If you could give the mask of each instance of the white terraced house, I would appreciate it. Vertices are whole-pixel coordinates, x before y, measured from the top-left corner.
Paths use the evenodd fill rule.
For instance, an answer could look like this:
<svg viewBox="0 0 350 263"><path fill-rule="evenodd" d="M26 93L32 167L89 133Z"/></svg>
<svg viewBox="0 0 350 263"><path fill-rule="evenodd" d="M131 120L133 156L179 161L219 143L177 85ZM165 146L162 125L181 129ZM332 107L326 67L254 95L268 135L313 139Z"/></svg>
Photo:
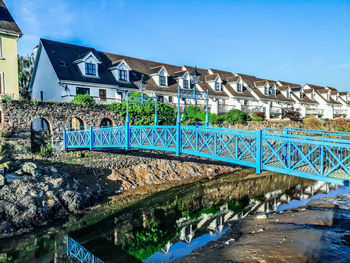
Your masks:
<svg viewBox="0 0 350 263"><path fill-rule="evenodd" d="M157 95L158 100L176 105L178 103L177 99L178 87L209 92L209 108L211 113L223 114L232 109L238 109L251 114L263 112L267 118L281 118L284 109L293 108L299 111L302 116L313 115L323 118L331 118L350 115L350 95L346 92L339 92L334 88L306 84L303 88L301 85L283 81L275 81L244 74L236 73L215 69L204 69L186 65L179 66L120 55L98 51L93 48L54 41L41 39L35 51L35 63L33 76L31 82L32 99L44 101L71 101L76 94L90 94L99 103L110 103L124 100L127 92L140 91L152 96ZM204 101L183 100L180 105L196 104L204 109Z"/></svg>

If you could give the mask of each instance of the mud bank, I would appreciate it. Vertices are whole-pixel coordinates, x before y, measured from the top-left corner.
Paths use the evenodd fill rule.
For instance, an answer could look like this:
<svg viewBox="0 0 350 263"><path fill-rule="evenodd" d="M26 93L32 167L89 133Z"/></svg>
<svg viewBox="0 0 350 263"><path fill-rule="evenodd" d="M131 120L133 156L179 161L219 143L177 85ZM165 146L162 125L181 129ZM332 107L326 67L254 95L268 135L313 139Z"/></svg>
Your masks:
<svg viewBox="0 0 350 263"><path fill-rule="evenodd" d="M252 171L216 162L207 161L199 158L188 158L184 157L178 158L170 154L145 152L135 152L131 155L91 152L69 152L53 158L41 159L27 159L23 158L17 160L3 159L0 165L4 168L0 172L0 239L32 231L36 227L49 224L59 219L65 219L71 215L81 215L86 211L107 201L113 197L125 191L147 186L162 185L159 189L152 187L147 192L155 192L186 183L227 173L237 172L237 176Z"/></svg>
<svg viewBox="0 0 350 263"><path fill-rule="evenodd" d="M230 229L217 241L209 243L205 246L196 250L186 257L172 261L185 263L214 262L218 263L223 262L256 262L260 263L271 262L350 262L350 230L349 226L350 214L350 194L341 194L334 197L312 200L305 206L300 208L287 210L270 214L253 215L242 221L232 224Z"/></svg>

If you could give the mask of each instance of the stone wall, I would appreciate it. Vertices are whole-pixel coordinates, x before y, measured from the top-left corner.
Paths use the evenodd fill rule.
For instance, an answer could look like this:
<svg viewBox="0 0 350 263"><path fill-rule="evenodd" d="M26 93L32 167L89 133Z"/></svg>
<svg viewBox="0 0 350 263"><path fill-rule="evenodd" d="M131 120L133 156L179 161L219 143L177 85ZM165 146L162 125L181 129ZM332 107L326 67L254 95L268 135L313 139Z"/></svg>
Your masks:
<svg viewBox="0 0 350 263"><path fill-rule="evenodd" d="M102 119L107 118L111 120L113 125L123 125L123 121L120 116L110 112L104 105L98 105L88 108L79 105L67 103L39 102L35 103L31 102L26 102L12 101L7 103L5 102L0 103L1 121L4 125L9 125L13 127L13 131L12 136L6 140L15 144L15 152L23 151L26 147L29 151L31 148L31 126L34 120L38 118L41 118L47 121L49 125L50 134L52 135L52 144L54 150L63 149L63 130L66 128L73 117L77 117L83 121L84 126L88 126L92 125L97 127L100 126Z"/></svg>
<svg viewBox="0 0 350 263"><path fill-rule="evenodd" d="M279 121L250 121L246 124L239 124L231 125L229 124L223 125L227 128L237 129L248 130L258 130L266 128L271 128L282 129L286 127L300 128L313 129L319 129L316 127L310 127L302 122L290 121L281 120ZM328 121L320 121L321 125L321 128L325 130L335 130L336 128L336 121L334 120L330 120Z"/></svg>

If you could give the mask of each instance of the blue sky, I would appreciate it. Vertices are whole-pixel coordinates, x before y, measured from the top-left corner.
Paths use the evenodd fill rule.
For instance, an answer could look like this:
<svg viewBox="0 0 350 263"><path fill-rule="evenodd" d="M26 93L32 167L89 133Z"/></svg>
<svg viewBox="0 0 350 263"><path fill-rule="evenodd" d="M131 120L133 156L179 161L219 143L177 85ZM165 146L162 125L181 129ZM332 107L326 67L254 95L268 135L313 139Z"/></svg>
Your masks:
<svg viewBox="0 0 350 263"><path fill-rule="evenodd" d="M37 43L40 37L94 47L99 50L179 65L195 65L206 68L213 68L254 75L258 77L276 80L283 80L302 84L309 83L332 86L342 90L350 90L350 0L344 1L300 1L296 0L286 1L190 1L178 1L76 0L5 0L12 13L24 34L19 43L19 54L28 54Z"/></svg>

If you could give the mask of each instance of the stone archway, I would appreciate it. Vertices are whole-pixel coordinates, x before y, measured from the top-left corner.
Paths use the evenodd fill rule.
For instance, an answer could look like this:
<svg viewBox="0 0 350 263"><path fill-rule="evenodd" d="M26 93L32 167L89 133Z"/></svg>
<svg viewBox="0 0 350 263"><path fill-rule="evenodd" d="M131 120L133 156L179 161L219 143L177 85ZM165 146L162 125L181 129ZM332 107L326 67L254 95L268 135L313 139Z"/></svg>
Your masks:
<svg viewBox="0 0 350 263"><path fill-rule="evenodd" d="M105 127L112 126L113 124L112 120L109 118L103 118L101 121L99 126L101 127Z"/></svg>
<svg viewBox="0 0 350 263"><path fill-rule="evenodd" d="M85 129L85 125L84 121L80 118L76 116L72 117L69 120L68 126L70 130L81 130Z"/></svg>
<svg viewBox="0 0 350 263"><path fill-rule="evenodd" d="M37 153L42 153L43 155L48 154L52 152L52 140L51 127L49 122L45 118L39 117L35 119L34 119L31 124L31 148L32 152Z"/></svg>

